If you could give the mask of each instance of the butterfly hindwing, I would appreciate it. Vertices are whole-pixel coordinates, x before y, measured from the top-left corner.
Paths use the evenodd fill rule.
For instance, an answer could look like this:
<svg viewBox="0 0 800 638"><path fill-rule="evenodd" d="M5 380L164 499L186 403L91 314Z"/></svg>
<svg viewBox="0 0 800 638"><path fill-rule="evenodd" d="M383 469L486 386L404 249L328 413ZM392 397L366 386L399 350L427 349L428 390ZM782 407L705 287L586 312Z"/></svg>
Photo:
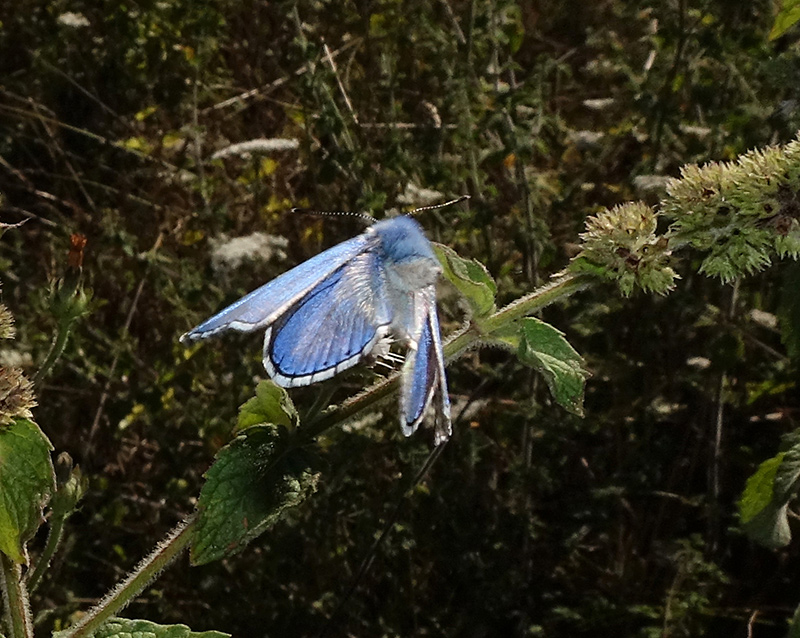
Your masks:
<svg viewBox="0 0 800 638"><path fill-rule="evenodd" d="M437 445L449 438L451 431L450 405L444 369L444 362L438 318L435 303L435 288L431 286L415 295L415 314L421 319L417 339L412 338L412 343L403 372L403 385L401 397L401 424L404 433L407 437L415 431L423 419L431 402L436 398L436 422L435 437Z"/></svg>
<svg viewBox="0 0 800 638"><path fill-rule="evenodd" d="M436 391L437 402L436 407L436 419L434 441L436 446L448 440L452 433L451 410L445 367L444 357L440 329L434 295L434 301L429 311L429 318L435 362L438 374L438 387Z"/></svg>
<svg viewBox="0 0 800 638"><path fill-rule="evenodd" d="M376 344L388 334L392 317L379 257L374 251L364 251L331 273L301 297L269 326L265 335L264 350L264 365L275 382L286 387L305 385L326 379L354 365L370 353Z"/></svg>
<svg viewBox="0 0 800 638"><path fill-rule="evenodd" d="M311 290L330 274L367 249L372 239L365 235L360 235L337 245L315 256L248 294L180 337L182 342L205 338L226 330L234 330L247 332L268 326L300 298Z"/></svg>

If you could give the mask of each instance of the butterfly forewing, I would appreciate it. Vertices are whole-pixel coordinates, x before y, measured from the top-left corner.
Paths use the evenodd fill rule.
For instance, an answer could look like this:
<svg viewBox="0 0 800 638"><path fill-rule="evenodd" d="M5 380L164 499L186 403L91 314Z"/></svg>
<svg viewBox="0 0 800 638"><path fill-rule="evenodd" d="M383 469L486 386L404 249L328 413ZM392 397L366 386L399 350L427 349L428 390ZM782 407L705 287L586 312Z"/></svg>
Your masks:
<svg viewBox="0 0 800 638"><path fill-rule="evenodd" d="M388 332L392 314L388 302L378 255L370 251L365 251L349 261L331 274L280 316L270 328L265 338L264 363L274 380L281 385L290 386L305 385L331 377L337 373L354 365L367 355Z"/></svg>
<svg viewBox="0 0 800 638"><path fill-rule="evenodd" d="M375 243L373 238L363 234L339 244L313 257L245 296L183 335L181 341L203 339L228 329L247 332L266 327L273 322L295 302L317 286L319 282L346 263L367 249L369 245Z"/></svg>

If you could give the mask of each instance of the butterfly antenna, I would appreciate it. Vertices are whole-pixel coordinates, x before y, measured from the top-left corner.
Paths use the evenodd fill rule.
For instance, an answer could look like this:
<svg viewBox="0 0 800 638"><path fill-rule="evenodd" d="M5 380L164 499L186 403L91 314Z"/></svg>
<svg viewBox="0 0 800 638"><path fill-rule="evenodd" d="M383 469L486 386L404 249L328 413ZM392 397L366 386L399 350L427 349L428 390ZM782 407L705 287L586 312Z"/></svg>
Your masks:
<svg viewBox="0 0 800 638"><path fill-rule="evenodd" d="M344 607L354 593L361 580L368 570L378 549L393 528L398 518L402 506L406 499L423 479L444 450L446 444L441 444L433 449L414 478L410 486L402 490L378 538L375 539L370 547L348 589L330 616L320 632L317 638L327 638Z"/></svg>
<svg viewBox="0 0 800 638"><path fill-rule="evenodd" d="M369 224L373 224L376 220L371 216L361 213L349 211L322 211L298 207L291 208L292 213L306 214L324 216L347 216L360 218L368 222Z"/></svg>
<svg viewBox="0 0 800 638"><path fill-rule="evenodd" d="M442 208L464 201L470 199L470 195L464 195L457 198L443 203L430 205L414 209L409 212L408 215L413 215L420 212L430 210Z"/></svg>

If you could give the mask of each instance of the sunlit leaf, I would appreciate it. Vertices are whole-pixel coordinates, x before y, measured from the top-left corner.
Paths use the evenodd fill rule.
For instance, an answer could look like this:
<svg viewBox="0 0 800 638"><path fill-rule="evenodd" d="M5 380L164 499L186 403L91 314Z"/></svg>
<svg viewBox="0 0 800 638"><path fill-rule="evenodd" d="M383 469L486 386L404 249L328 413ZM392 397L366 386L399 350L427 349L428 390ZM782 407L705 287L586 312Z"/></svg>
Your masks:
<svg viewBox="0 0 800 638"><path fill-rule="evenodd" d="M263 157L260 162L258 173L259 177L264 178L274 174L280 164L272 158L268 157Z"/></svg>
<svg viewBox="0 0 800 638"><path fill-rule="evenodd" d="M143 153L148 153L152 151L153 147L150 141L146 138L142 136L134 136L120 141L120 145L124 148L134 151L139 151Z"/></svg>
<svg viewBox="0 0 800 638"><path fill-rule="evenodd" d="M443 269L443 275L463 296L469 305L473 317L484 317L495 310L495 296L497 288L495 283L483 264L475 260L461 258L452 249L438 244L434 244L434 249Z"/></svg>
<svg viewBox="0 0 800 638"><path fill-rule="evenodd" d="M181 241L184 246L190 246L195 244L201 241L206 237L205 233L201 230L188 230L182 235Z"/></svg>
<svg viewBox="0 0 800 638"><path fill-rule="evenodd" d="M769 35L769 40L774 40L780 37L790 28L800 20L800 0L779 0L777 3L778 12Z"/></svg>
<svg viewBox="0 0 800 638"><path fill-rule="evenodd" d="M93 634L95 638L229 638L231 634L215 631L209 631L195 632L185 625L161 625L145 620L114 618L106 623Z"/></svg>
<svg viewBox="0 0 800 638"><path fill-rule="evenodd" d="M794 612L788 632L784 638L800 638L800 605L798 605Z"/></svg>
<svg viewBox="0 0 800 638"><path fill-rule="evenodd" d="M763 462L755 473L748 478L745 490L739 502L740 519L744 523L748 523L773 500L773 485L776 474L785 454L781 452L776 456Z"/></svg>
<svg viewBox="0 0 800 638"><path fill-rule="evenodd" d="M782 547L790 543L791 537L787 514L788 504L800 487L800 433L796 432L785 437L784 445L789 447L775 456L763 462L758 469L747 481L745 489L739 502L740 519L744 530L751 539L767 547L774 548Z"/></svg>
<svg viewBox="0 0 800 638"><path fill-rule="evenodd" d="M256 388L255 396L249 400L240 407L237 425L237 429L244 429L259 424L274 424L292 428L297 426L299 418L295 407L286 390L267 380L260 382Z"/></svg>
<svg viewBox="0 0 800 638"><path fill-rule="evenodd" d="M49 501L55 488L55 477L50 453L52 449L50 442L35 423L26 419L16 419L9 425L0 427L0 520L0 551L19 563L27 562L24 545L35 533L42 521L43 508Z"/></svg>
<svg viewBox="0 0 800 638"><path fill-rule="evenodd" d="M573 413L583 417L583 402L585 383L590 374L584 367L584 361L564 337L563 333L545 322L533 317L527 317L504 330L493 334L497 344L515 349L520 361L534 368L542 374L554 399L563 407Z"/></svg>
<svg viewBox="0 0 800 638"><path fill-rule="evenodd" d="M143 121L158 110L158 106L152 105L145 108L134 114L134 119L139 122Z"/></svg>

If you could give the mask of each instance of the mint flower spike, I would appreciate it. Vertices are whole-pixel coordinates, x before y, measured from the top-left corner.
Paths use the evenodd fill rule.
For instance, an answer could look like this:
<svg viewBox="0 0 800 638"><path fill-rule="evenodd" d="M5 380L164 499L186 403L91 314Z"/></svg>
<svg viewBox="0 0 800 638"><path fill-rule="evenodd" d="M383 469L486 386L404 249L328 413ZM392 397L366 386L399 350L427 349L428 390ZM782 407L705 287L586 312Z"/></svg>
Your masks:
<svg viewBox="0 0 800 638"><path fill-rule="evenodd" d="M700 271L706 275L718 277L726 282L761 270L769 265L775 256L797 258L800 253L800 139L783 146L751 151L732 162L712 163L703 166L689 165L682 169L680 178L669 181L661 212L674 220L668 234L672 250L688 245L709 253L702 261Z"/></svg>
<svg viewBox="0 0 800 638"><path fill-rule="evenodd" d="M37 405L33 389L33 385L17 367L1 367L0 372L0 426L4 426L19 418L32 419L31 409Z"/></svg>
<svg viewBox="0 0 800 638"><path fill-rule="evenodd" d="M15 336L14 317L4 304L0 304L0 339L13 339Z"/></svg>
<svg viewBox="0 0 800 638"><path fill-rule="evenodd" d="M751 151L735 161L683 166L680 178L669 180L666 194L658 212L641 202L624 203L588 219L581 252L571 263L568 270L572 272L585 272L616 283L625 297L638 287L647 292L666 294L672 289L678 276L669 264L671 254L688 247L707 253L702 259L700 272L727 282L759 271L771 264L773 257L800 257L800 138L784 146ZM669 218L673 222L666 232L657 235L658 217Z"/></svg>
<svg viewBox="0 0 800 638"><path fill-rule="evenodd" d="M641 202L631 202L614 207L588 219L586 223L586 232L581 235L583 246L578 256L570 263L568 270L572 272L587 272L616 283L623 295L629 296L637 287L645 291L664 295L674 288L678 275L669 265L670 251L666 237L656 235L658 215L652 208Z"/></svg>

